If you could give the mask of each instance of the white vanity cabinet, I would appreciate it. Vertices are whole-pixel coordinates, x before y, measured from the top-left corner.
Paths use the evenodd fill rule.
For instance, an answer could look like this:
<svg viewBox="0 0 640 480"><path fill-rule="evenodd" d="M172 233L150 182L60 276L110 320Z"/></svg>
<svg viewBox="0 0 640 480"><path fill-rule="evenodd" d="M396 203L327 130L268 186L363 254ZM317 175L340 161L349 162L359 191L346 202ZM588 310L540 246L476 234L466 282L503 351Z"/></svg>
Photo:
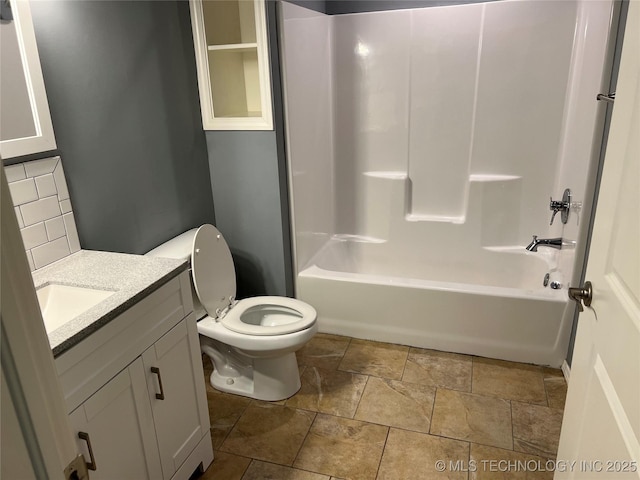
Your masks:
<svg viewBox="0 0 640 480"><path fill-rule="evenodd" d="M183 272L57 358L56 365L80 451L95 463L96 470L90 472L91 479L187 479L200 464L206 469L213 458L206 394L195 318L193 311L188 274Z"/></svg>
<svg viewBox="0 0 640 480"><path fill-rule="evenodd" d="M91 479L104 480L120 479L125 480L152 480L162 478L162 472L153 424L153 418L147 395L143 363L140 357L117 375L70 414L70 423L77 437L78 451L84 453L84 458L96 463L89 466Z"/></svg>
<svg viewBox="0 0 640 480"><path fill-rule="evenodd" d="M190 0L190 6L203 125L204 130L272 130L273 128L265 0Z"/></svg>

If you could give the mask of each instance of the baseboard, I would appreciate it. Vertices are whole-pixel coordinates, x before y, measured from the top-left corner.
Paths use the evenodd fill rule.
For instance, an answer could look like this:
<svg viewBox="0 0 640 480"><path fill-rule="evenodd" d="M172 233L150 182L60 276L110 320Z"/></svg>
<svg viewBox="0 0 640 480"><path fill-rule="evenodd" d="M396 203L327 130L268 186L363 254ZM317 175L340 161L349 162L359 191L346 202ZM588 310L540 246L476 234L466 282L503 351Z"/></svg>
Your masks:
<svg viewBox="0 0 640 480"><path fill-rule="evenodd" d="M561 368L562 371L567 384L569 383L570 373L570 367L566 361L567 360L565 360L562 365Z"/></svg>

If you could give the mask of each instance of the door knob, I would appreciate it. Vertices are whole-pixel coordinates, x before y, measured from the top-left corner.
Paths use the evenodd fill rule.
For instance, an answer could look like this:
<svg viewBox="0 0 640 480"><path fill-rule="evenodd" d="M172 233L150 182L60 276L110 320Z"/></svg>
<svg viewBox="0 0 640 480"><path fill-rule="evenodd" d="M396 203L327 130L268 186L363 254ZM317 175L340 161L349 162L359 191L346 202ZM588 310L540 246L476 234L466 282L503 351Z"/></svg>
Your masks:
<svg viewBox="0 0 640 480"><path fill-rule="evenodd" d="M590 281L586 281L582 287L572 287L568 289L568 297L578 303L578 308L580 312L584 311L583 304L588 307L591 305L592 299L592 285Z"/></svg>

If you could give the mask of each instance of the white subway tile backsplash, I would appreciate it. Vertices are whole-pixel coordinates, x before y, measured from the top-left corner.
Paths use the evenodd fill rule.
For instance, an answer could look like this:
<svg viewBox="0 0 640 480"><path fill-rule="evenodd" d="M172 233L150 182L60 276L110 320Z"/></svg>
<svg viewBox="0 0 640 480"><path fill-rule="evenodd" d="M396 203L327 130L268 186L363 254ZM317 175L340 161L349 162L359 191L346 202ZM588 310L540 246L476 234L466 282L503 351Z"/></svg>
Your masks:
<svg viewBox="0 0 640 480"><path fill-rule="evenodd" d="M51 263L71 254L66 237L62 237L53 241L32 249L31 252L33 256L34 264L36 269L41 268Z"/></svg>
<svg viewBox="0 0 640 480"><path fill-rule="evenodd" d="M14 207L17 220L19 228L24 228L24 222L23 222L21 213L19 207Z"/></svg>
<svg viewBox="0 0 640 480"><path fill-rule="evenodd" d="M64 223L66 231L68 241L71 252L72 253L80 250L80 244L74 217L72 213L67 213L62 216Z"/></svg>
<svg viewBox="0 0 640 480"><path fill-rule="evenodd" d="M52 196L19 206L20 207L24 223L27 226L53 218L62 214L57 197L58 196Z"/></svg>
<svg viewBox="0 0 640 480"><path fill-rule="evenodd" d="M57 195L58 191L55 183L53 174L47 174L39 177L35 177L35 181L38 194L39 198L49 197L50 196Z"/></svg>
<svg viewBox="0 0 640 480"><path fill-rule="evenodd" d="M61 161L60 163L59 161L53 173L57 190L58 197L60 201L67 199L69 199L69 193Z"/></svg>
<svg viewBox="0 0 640 480"><path fill-rule="evenodd" d="M50 158L17 164L5 167L5 171L14 205L19 227L21 231L29 265L32 272L81 249L69 194L60 157Z"/></svg>
<svg viewBox="0 0 640 480"><path fill-rule="evenodd" d="M14 206L18 206L26 203L35 201L39 198L37 192L36 185L33 178L29 178L17 181L9 184L9 187Z"/></svg>
<svg viewBox="0 0 640 480"><path fill-rule="evenodd" d="M66 213L70 212L72 211L71 204L69 199L64 200L60 201L60 208L63 214Z"/></svg>
<svg viewBox="0 0 640 480"><path fill-rule="evenodd" d="M60 157L53 157L49 158L43 159L24 163L26 173L27 177L34 177L47 174L49 173L53 173L54 170L59 161Z"/></svg>
<svg viewBox="0 0 640 480"><path fill-rule="evenodd" d="M23 164L17 164L13 165L4 167L5 169L5 174L8 182L14 182L18 180L25 179L26 177L25 169Z"/></svg>
<svg viewBox="0 0 640 480"><path fill-rule="evenodd" d="M46 229L44 223L38 223L22 229L21 228L21 232L25 249L28 250L41 245L47 242L48 240Z"/></svg>
<svg viewBox="0 0 640 480"><path fill-rule="evenodd" d="M62 217L59 216L45 222L45 224L48 240L51 241L66 235L66 231L64 222Z"/></svg>
<svg viewBox="0 0 640 480"><path fill-rule="evenodd" d="M29 266L31 271L33 271L35 270L35 266L32 254L30 250L27 250L26 253Z"/></svg>

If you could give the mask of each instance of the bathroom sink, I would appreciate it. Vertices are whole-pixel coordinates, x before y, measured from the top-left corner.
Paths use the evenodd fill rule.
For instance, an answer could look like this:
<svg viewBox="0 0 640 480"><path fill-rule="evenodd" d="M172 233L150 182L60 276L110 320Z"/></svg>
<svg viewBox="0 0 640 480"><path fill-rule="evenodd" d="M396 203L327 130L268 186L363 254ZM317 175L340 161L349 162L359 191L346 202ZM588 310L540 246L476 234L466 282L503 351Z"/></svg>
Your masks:
<svg viewBox="0 0 640 480"><path fill-rule="evenodd" d="M78 287L56 284L49 284L37 290L37 295L44 321L46 331L49 333L106 299L114 293L114 291L99 290L88 288Z"/></svg>

